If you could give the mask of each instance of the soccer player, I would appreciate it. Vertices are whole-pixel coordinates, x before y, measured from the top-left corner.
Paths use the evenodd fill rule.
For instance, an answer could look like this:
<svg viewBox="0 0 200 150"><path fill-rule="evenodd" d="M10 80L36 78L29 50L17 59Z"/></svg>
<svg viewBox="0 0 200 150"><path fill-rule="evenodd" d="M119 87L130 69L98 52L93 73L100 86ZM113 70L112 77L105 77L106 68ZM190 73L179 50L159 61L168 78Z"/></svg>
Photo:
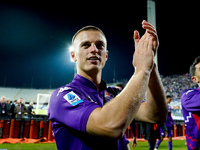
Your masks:
<svg viewBox="0 0 200 150"><path fill-rule="evenodd" d="M94 26L87 26L82 28L73 36L72 43L73 48L70 52L72 59L76 62L77 72L72 82L56 90L52 95L50 101L48 114L53 126L53 130L58 150L123 150L128 149L128 142L124 136L125 131L132 121L134 119L153 123L162 121L166 121L167 111L167 107L165 99L165 95L156 64L154 62L154 57L157 51L158 45L158 39L156 31L152 25L145 21L142 21L142 26L146 31L144 35L140 38L138 31L134 31L135 51L133 57L133 66L135 67L135 71L123 91L122 91L117 96L118 89L106 86L106 82L101 79L102 70L108 58L107 43L105 35L100 29ZM142 103L146 92L147 101Z"/></svg>
<svg viewBox="0 0 200 150"><path fill-rule="evenodd" d="M187 144L188 150L200 150L200 108L200 66L200 56L198 56L190 67L190 73L192 77L191 78L194 83L198 84L199 88L197 89L189 89L183 92L182 96L181 97L182 110L185 123L186 140Z"/></svg>
<svg viewBox="0 0 200 150"><path fill-rule="evenodd" d="M173 125L175 125L175 124L172 118L171 106L168 104L170 104L172 99L170 95L168 95L167 94L166 99L168 106L168 110L167 121L165 122L166 130L167 131L165 131L163 126L162 129L160 126L160 134L161 138L157 141L155 150L157 150L160 144L163 140L165 136L165 132L166 132L167 132L168 140L168 150L172 150L172 141L173 129Z"/></svg>

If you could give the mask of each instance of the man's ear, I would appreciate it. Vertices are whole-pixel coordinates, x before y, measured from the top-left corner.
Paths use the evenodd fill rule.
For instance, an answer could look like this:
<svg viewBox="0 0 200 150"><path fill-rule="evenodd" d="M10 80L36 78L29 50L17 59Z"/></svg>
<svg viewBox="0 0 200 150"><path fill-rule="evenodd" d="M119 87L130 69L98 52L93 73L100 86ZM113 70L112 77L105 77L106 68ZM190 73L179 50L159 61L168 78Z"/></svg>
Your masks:
<svg viewBox="0 0 200 150"><path fill-rule="evenodd" d="M77 60L75 54L75 52L73 51L70 52L71 58L75 63Z"/></svg>
<svg viewBox="0 0 200 150"><path fill-rule="evenodd" d="M193 82L198 84L199 82L198 78L196 76L192 76L191 78Z"/></svg>
<svg viewBox="0 0 200 150"><path fill-rule="evenodd" d="M108 59L108 50L106 50L106 62Z"/></svg>

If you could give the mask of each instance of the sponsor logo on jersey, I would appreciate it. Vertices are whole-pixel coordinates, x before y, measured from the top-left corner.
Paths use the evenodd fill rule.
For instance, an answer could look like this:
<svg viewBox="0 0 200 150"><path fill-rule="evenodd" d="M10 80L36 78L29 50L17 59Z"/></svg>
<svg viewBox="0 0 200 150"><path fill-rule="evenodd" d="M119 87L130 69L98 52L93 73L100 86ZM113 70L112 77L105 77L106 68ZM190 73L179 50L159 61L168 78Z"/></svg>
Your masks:
<svg viewBox="0 0 200 150"><path fill-rule="evenodd" d="M72 91L68 93L64 96L64 100L65 98L71 105L75 106L80 103L84 101L82 100L77 96L79 95L77 95Z"/></svg>
<svg viewBox="0 0 200 150"><path fill-rule="evenodd" d="M186 93L186 95L191 92L195 90L188 90Z"/></svg>
<svg viewBox="0 0 200 150"><path fill-rule="evenodd" d="M60 88L57 94L57 96L62 92L68 90L72 88L66 87L62 87L64 88Z"/></svg>
<svg viewBox="0 0 200 150"><path fill-rule="evenodd" d="M110 92L105 91L104 96L107 101L108 101L114 98L113 94L109 93Z"/></svg>

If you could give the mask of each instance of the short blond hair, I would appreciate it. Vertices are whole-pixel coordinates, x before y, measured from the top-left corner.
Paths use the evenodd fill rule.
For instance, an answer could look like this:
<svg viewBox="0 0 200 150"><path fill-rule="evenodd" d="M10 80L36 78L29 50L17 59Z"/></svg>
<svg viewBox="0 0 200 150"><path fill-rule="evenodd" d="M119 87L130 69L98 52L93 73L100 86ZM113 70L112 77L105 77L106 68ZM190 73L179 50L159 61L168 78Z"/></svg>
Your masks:
<svg viewBox="0 0 200 150"><path fill-rule="evenodd" d="M72 39L72 44L73 44L75 39L80 32L85 31L98 31L106 38L105 34L103 32L100 28L97 27L92 25L87 25L89 26L86 26L77 31L74 35Z"/></svg>

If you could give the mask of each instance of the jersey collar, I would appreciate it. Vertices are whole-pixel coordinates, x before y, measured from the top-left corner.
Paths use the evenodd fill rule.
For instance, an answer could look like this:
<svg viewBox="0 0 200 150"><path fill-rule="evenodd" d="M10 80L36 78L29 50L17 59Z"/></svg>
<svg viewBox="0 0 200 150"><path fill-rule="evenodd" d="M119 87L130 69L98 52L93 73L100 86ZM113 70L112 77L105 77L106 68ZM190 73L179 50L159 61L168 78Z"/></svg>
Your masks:
<svg viewBox="0 0 200 150"><path fill-rule="evenodd" d="M96 86L93 82L86 78L80 75L76 74L75 75L75 76L73 80L73 82L77 82L75 83L77 84L82 87L82 88L87 89L90 91L95 91L93 90L97 91L97 87ZM103 80L101 80L99 92L103 91L105 90L107 86L105 81Z"/></svg>

